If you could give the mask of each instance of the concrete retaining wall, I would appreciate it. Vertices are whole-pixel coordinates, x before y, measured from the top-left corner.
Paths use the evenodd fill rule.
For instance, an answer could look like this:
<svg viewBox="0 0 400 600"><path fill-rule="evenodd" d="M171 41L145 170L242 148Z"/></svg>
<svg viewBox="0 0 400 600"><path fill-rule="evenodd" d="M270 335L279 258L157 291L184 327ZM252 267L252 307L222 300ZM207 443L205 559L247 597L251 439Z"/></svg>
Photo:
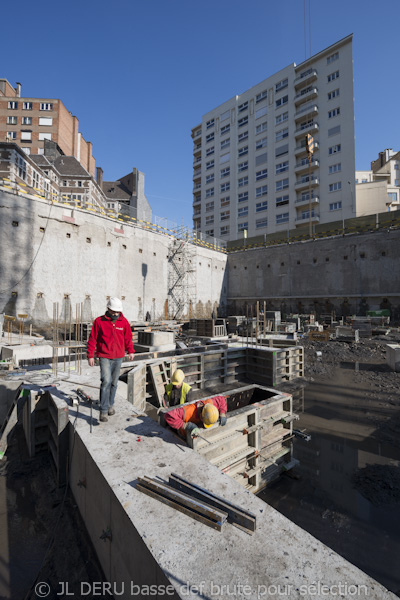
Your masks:
<svg viewBox="0 0 400 600"><path fill-rule="evenodd" d="M318 315L335 310L337 315L365 314L367 309L390 308L394 319L400 320L400 292L398 284L400 276L400 263L398 259L400 244L400 230L392 230L312 241L268 248L254 249L230 254L228 261L229 290L228 303L231 314L245 314L245 303L260 300L267 300L268 310L279 309L285 314L290 312L307 313L315 310Z"/></svg>
<svg viewBox="0 0 400 600"><path fill-rule="evenodd" d="M148 310L153 319L164 318L164 304L168 297L168 251L172 240L169 236L126 224L88 212L59 205L50 205L38 198L24 197L0 191L0 311L10 315L26 312L33 323L47 323L53 319L53 302L60 302L60 319L64 320L64 308L71 306L74 316L77 303L83 302L83 321L104 313L107 296L123 297L124 313L129 320L143 319ZM214 303L224 303L227 291L226 274L226 255L200 246L193 246L193 251L196 304L193 311L200 316L211 316Z"/></svg>

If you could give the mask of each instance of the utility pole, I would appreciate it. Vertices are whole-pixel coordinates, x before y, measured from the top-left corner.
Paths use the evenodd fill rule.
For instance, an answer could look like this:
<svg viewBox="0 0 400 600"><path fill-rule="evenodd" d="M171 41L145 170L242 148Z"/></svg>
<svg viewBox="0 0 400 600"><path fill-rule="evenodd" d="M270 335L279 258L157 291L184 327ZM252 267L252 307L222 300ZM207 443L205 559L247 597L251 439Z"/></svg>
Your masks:
<svg viewBox="0 0 400 600"><path fill-rule="evenodd" d="M314 150L314 138L310 134L306 134L305 138L306 140L306 145L308 161L309 169L309 236L311 240L312 236L312 211L311 206L312 208L311 197L311 165L312 157Z"/></svg>

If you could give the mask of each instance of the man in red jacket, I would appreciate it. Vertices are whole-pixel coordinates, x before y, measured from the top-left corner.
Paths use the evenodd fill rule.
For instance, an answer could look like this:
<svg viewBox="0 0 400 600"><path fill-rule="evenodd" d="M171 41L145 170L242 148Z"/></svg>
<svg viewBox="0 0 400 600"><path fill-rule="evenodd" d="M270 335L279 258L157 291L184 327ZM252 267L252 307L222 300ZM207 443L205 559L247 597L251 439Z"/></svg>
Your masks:
<svg viewBox="0 0 400 600"><path fill-rule="evenodd" d="M93 324L87 347L87 355L89 366L93 368L95 352L99 359L101 376L100 399L100 421L107 422L107 415L115 415L114 402L122 360L127 350L129 356L129 360L133 360L134 349L132 339L132 332L129 323L122 313L122 302L117 298L110 298L107 304L107 310L105 315L96 318Z"/></svg>

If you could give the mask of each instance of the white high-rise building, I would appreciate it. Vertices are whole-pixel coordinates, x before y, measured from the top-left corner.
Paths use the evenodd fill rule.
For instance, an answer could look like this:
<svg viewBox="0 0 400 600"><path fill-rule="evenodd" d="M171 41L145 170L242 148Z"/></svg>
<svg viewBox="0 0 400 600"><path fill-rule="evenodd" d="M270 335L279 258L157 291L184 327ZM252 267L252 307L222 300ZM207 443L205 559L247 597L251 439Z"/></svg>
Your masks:
<svg viewBox="0 0 400 600"><path fill-rule="evenodd" d="M193 227L203 233L227 240L242 238L245 232L249 237L310 226L310 188L311 192L311 224L331 222L355 216L354 198L355 164L352 34L298 65L292 64L245 92L231 99L204 115L201 124L192 129L193 148ZM313 136L314 142L310 179L306 143L306 134Z"/></svg>

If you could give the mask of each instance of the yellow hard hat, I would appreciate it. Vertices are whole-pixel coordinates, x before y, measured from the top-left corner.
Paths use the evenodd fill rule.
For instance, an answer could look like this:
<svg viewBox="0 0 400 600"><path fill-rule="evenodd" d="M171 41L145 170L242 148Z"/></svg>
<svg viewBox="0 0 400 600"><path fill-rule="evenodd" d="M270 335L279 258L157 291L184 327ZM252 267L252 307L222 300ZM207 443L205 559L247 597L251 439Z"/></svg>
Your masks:
<svg viewBox="0 0 400 600"><path fill-rule="evenodd" d="M183 371L179 369L173 373L171 380L171 383L174 385L180 385L183 381L185 379L185 375Z"/></svg>
<svg viewBox="0 0 400 600"><path fill-rule="evenodd" d="M205 428L209 428L210 427L218 421L219 415L219 411L213 404L209 403L204 406L204 407L202 411L202 418L203 424Z"/></svg>

